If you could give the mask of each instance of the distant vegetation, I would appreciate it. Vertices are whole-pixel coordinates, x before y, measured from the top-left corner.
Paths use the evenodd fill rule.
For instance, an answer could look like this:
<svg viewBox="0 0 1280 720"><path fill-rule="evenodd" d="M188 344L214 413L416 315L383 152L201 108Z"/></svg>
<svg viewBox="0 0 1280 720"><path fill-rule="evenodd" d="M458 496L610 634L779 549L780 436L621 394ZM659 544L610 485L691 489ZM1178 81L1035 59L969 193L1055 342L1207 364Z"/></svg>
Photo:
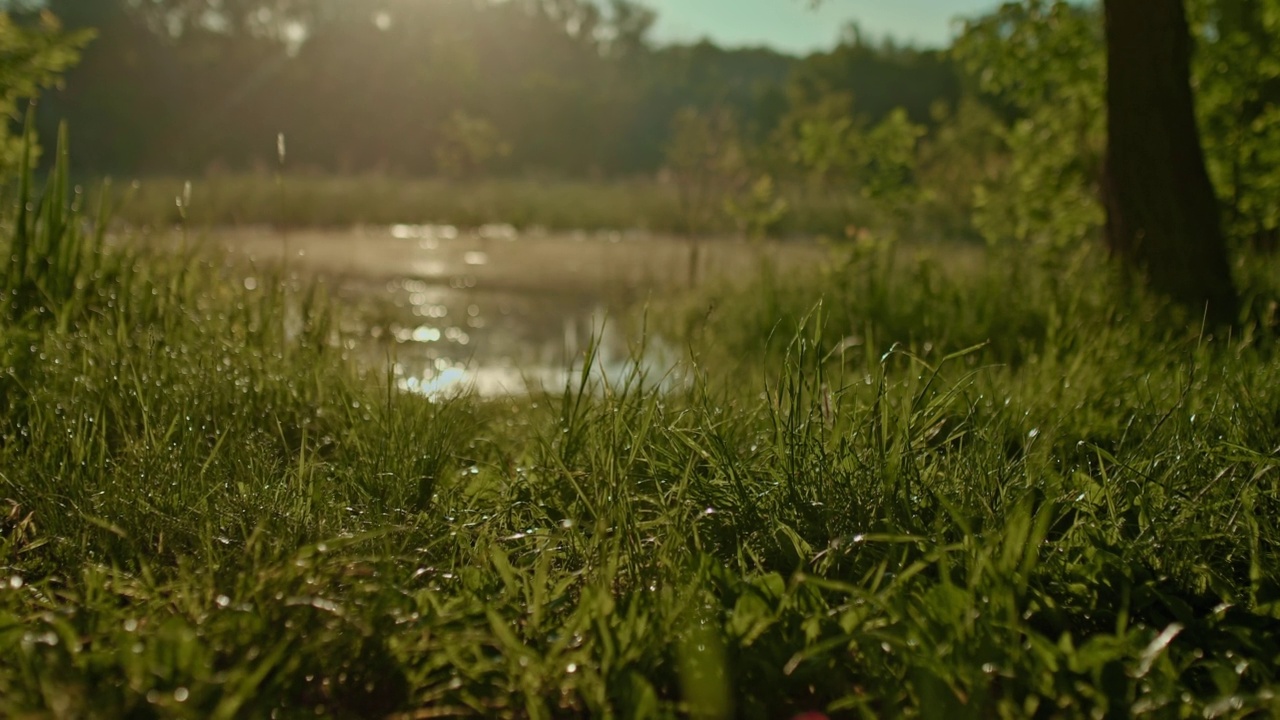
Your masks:
<svg viewBox="0 0 1280 720"><path fill-rule="evenodd" d="M636 217L604 214L614 223L696 232L781 231L834 234L869 221L865 207L812 225L763 221L758 211L776 205L771 188L793 188L789 196L847 196L846 185L869 156L842 151L837 166L814 167L804 158L849 144L885 119L933 127L941 111L961 98L961 78L948 54L870 42L852 29L836 50L801 60L766 49L725 49L706 42L687 46L658 46L647 37L653 14L630 2L612 2L605 11L588 2L388 2L303 2L259 12L257 3L222 4L219 12L176 2L137 5L115 0L53 0L48 4L69 27L96 27L98 36L59 92L49 94L41 113L48 143L55 121L66 118L75 129L81 170L98 176L206 178L233 187L221 178L286 173L305 204L316 176L382 175L393 181L432 176L463 185L488 178L533 179L540 184L658 180L649 194L679 194L678 209ZM707 158L695 179L681 172L680 128L714 116L719 157ZM211 221L264 220L259 212L230 209ZM849 127L828 128L823 108L848 114ZM166 200L125 216L150 219L173 204ZM472 214L452 206L433 220L459 222ZM914 160L914 142L923 132L908 131L907 160ZM276 145L281 134L288 146L282 167ZM271 219L305 223L304 213ZM369 193L358 200L377 206L380 199ZM599 199L587 192L578 203L592 205ZM701 192L697 210L686 199ZM530 224L556 225L535 217Z"/></svg>
<svg viewBox="0 0 1280 720"><path fill-rule="evenodd" d="M49 0L68 28L95 27L97 35L60 90L48 94L41 115L46 145L62 118L74 126L81 172L122 177L222 178L282 171L293 178L374 173L394 181L431 176L466 183L496 178L575 183L656 178L680 196L675 211L600 213L615 223L692 231L842 234L849 226L891 228L909 216L911 232L1059 247L1098 231L1104 217L1097 198L1104 138L1102 32L1098 10L1042 1L1009 4L990 15L970 19L952 49L922 50L868 38L851 25L836 49L799 59L763 49L657 45L648 35L653 13L632 2L611 2L602 8L585 0L478 3L467 0L364 2L309 0L284 4L155 2L138 5L118 0ZM1187 4L1197 48L1193 69L1207 158L1232 238L1262 246L1273 246L1280 234L1280 121L1280 68L1270 61L1280 36L1280 14L1249 0L1193 0ZM845 219L806 226L797 196L844 196L849 204ZM701 160L689 155L689 140L699 122L702 128ZM228 208L213 223L260 215ZM154 219L168 200L139 209L136 217ZM282 168L276 145L281 133L288 144ZM298 180L301 203L314 182ZM306 212L276 219L306 222Z"/></svg>
<svg viewBox="0 0 1280 720"><path fill-rule="evenodd" d="M645 38L650 16L631 3L388 1L376 12L356 0L50 1L75 31L19 2L0 22L0 99L14 116L86 50L85 60L40 112L47 129L40 158L33 116L4 143L0 246L8 263L0 277L0 717L671 718L1250 718L1280 716L1280 279L1273 250L1280 224L1280 0L1187 0L1196 37L1197 111L1230 242L1238 313L1219 327L1102 258L1098 191L1106 142L1103 36L1097 10L1029 0L974 20L945 54L849 40L834 52L800 60L761 51L653 47ZM323 283L260 267L251 282L213 248L185 243L175 250L115 236L110 195L74 184L64 115L92 172L164 176L147 222L220 222L274 202L278 218L384 218L449 189L449 207L508 213L581 224L658 211L680 232L786 233L810 195L833 202L822 231L845 237L822 266L789 275L763 265L755 279L655 301L653 331L690 354L685 376L656 379L639 370L605 386L589 374L535 397L433 399L398 390L391 375L352 360L356 338ZM903 252L924 228L987 241L986 253ZM314 209L275 176L309 172ZM556 191L612 197L608 210L578 208ZM344 183L409 197L353 203Z"/></svg>
<svg viewBox="0 0 1280 720"><path fill-rule="evenodd" d="M645 178L539 180L519 177L409 178L376 174L345 176L285 175L279 185L272 175L215 175L188 181L179 176L149 178L114 194L123 198L115 219L133 226L162 228L185 222L191 228L230 225L345 228L355 225L385 225L407 222L444 222L472 228L491 223L510 223L519 228L557 231L634 230L683 235L692 227L688 206L678 186ZM743 195L744 208L730 213L720 197L708 196L697 232L717 234L749 233L753 221L775 236L819 234L842 238L851 222L863 227L877 218L876 207L836 192L818 193L800 183L778 188L766 182L762 187L769 206L757 209L749 191ZM190 184L192 203L180 208L174 201ZM772 207L779 212L753 216Z"/></svg>
<svg viewBox="0 0 1280 720"><path fill-rule="evenodd" d="M99 35L60 92L48 95L48 118L67 118L84 146L84 171L134 175L203 173L208 170L275 170L277 134L288 138L289 166L300 171L348 174L373 171L402 174L536 173L570 177L652 173L662 168L674 118L684 108L731 113L752 141L763 141L794 105L834 89L855 94L860 112L873 122L904 104L917 122L927 122L933 102L958 97L959 82L945 54L867 45L855 35L837 52L805 61L765 49L729 50L708 43L660 48L647 38L653 14L629 2L614 2L606 12L584 1L476 3L469 0L313 1L287 4L222 3L218 12L201 3L130 3L123 0L52 0L49 5L68 27L96 27Z"/></svg>

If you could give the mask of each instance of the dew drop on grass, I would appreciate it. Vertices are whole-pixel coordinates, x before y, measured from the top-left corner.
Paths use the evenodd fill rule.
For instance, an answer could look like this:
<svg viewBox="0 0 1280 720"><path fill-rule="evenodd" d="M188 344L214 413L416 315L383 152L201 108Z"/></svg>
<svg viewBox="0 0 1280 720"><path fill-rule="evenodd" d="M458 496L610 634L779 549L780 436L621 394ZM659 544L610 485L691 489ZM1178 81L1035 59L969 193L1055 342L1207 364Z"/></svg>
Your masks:
<svg viewBox="0 0 1280 720"><path fill-rule="evenodd" d="M34 634L28 633L23 638L23 644L37 644L46 645L50 647L54 647L58 645L58 636L51 631L39 634Z"/></svg>
<svg viewBox="0 0 1280 720"><path fill-rule="evenodd" d="M136 619L130 618L123 621L123 627L126 632L131 633L135 632L138 627L138 623Z"/></svg>
<svg viewBox="0 0 1280 720"><path fill-rule="evenodd" d="M11 589L19 589L23 587L24 581L22 577L16 575L9 578L8 584Z"/></svg>

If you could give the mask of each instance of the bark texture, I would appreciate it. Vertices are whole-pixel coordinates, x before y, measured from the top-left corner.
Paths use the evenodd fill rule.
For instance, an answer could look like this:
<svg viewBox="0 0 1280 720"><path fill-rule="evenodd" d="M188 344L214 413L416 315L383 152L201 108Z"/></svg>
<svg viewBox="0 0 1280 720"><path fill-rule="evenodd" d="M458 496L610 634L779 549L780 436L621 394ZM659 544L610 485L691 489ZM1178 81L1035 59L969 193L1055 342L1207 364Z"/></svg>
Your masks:
<svg viewBox="0 0 1280 720"><path fill-rule="evenodd" d="M1208 316L1213 323L1230 323L1236 319L1239 302L1230 269L1218 204L1205 164L1194 111L1190 77L1191 39L1182 0L1104 0L1109 77L1107 85L1108 140L1102 194L1107 213L1106 236L1112 253L1144 278L1153 289Z"/></svg>

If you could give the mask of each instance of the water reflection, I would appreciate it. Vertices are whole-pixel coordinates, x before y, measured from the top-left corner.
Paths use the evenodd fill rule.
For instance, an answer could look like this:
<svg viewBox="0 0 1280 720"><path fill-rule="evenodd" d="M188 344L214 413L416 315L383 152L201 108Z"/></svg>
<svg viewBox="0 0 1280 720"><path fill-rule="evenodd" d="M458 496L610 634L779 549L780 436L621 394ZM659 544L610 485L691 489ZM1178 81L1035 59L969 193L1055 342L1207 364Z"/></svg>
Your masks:
<svg viewBox="0 0 1280 720"><path fill-rule="evenodd" d="M544 341L541 349L529 355L543 357L532 361L511 356L493 357L462 356L446 351L436 353L402 345L398 349L399 360L393 366L396 383L401 390L442 398L468 393L487 398L516 394L563 391L568 387L576 388L581 381L587 350L584 339L567 331L562 345ZM600 320L604 315L593 315L591 319L597 323L588 339L596 344L591 366L587 372L588 383L595 387L620 385L637 372L642 373L655 384L668 388L678 384L683 376L676 355L663 345L651 345L641 353L628 346L626 335ZM443 333L447 340L452 334L461 345L466 334L454 327Z"/></svg>
<svg viewBox="0 0 1280 720"><path fill-rule="evenodd" d="M631 310L653 292L670 292L689 276L690 247L687 241L632 232L520 233L511 225L493 224L466 231L450 225L400 224L388 227L290 233L287 244L269 230L223 230L219 239L259 261L278 261L287 247L291 270L307 269L341 280L342 300L349 311L343 334L355 340L353 351L372 367L392 367L395 383L403 390L440 398L469 391L485 397L541 391L559 391L578 381L589 345L597 351L588 377L618 383L638 370L653 382L679 383L678 354L650 337L643 353L634 350L640 332ZM760 245L715 240L701 244L699 277L752 277L761 265L822 262L826 251L810 243Z"/></svg>
<svg viewBox="0 0 1280 720"><path fill-rule="evenodd" d="M424 241L424 248L427 248L426 241L453 240L457 239L460 231L453 225L417 225L397 224L390 227L390 233L393 238L404 240L417 239Z"/></svg>
<svg viewBox="0 0 1280 720"><path fill-rule="evenodd" d="M545 263L537 269L543 285L537 288L503 288L499 283L477 278L470 269L509 271L501 266L521 263L519 252L509 252L522 237L512 225L490 224L466 234L449 225L393 225L388 232L393 240L414 241L424 257L409 264L409 276L390 280L385 287L398 313L377 336L391 343L376 349L393 357L394 381L401 390L441 398L470 392L485 398L545 391L557 392L580 381L589 344L595 353L588 374L591 382L620 383L637 370L670 383L678 377L676 356L667 349L652 344L643 352L635 351L625 326L624 306L635 296L601 279L598 287L570 287L562 276L579 272L576 265ZM622 233L611 233L600 238L610 243L622 242ZM572 242L584 242L586 238L578 235Z"/></svg>
<svg viewBox="0 0 1280 720"><path fill-rule="evenodd" d="M569 293L538 293L431 285L420 278L407 278L389 285L396 306L408 312L389 326L396 384L403 390L441 398L471 391L482 397L560 390L579 379L589 346L595 351L590 377L617 383L636 370L674 382L677 357L665 347L651 344L643 353L634 349L624 310L592 296Z"/></svg>

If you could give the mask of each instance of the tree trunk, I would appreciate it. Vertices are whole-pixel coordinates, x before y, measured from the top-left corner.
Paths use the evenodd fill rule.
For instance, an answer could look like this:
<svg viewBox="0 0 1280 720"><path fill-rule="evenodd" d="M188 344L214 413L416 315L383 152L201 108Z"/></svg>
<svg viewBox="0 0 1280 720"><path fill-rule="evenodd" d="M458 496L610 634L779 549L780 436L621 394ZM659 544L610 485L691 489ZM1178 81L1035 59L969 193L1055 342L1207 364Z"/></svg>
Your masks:
<svg viewBox="0 0 1280 720"><path fill-rule="evenodd" d="M1217 201L1206 169L1195 116L1190 81L1191 40L1182 0L1104 0L1108 62L1107 104L1108 116L1108 143L1102 193L1107 212L1106 237L1112 253L1139 275L1156 291L1207 315L1214 324L1235 321L1239 302L1230 269Z"/></svg>

